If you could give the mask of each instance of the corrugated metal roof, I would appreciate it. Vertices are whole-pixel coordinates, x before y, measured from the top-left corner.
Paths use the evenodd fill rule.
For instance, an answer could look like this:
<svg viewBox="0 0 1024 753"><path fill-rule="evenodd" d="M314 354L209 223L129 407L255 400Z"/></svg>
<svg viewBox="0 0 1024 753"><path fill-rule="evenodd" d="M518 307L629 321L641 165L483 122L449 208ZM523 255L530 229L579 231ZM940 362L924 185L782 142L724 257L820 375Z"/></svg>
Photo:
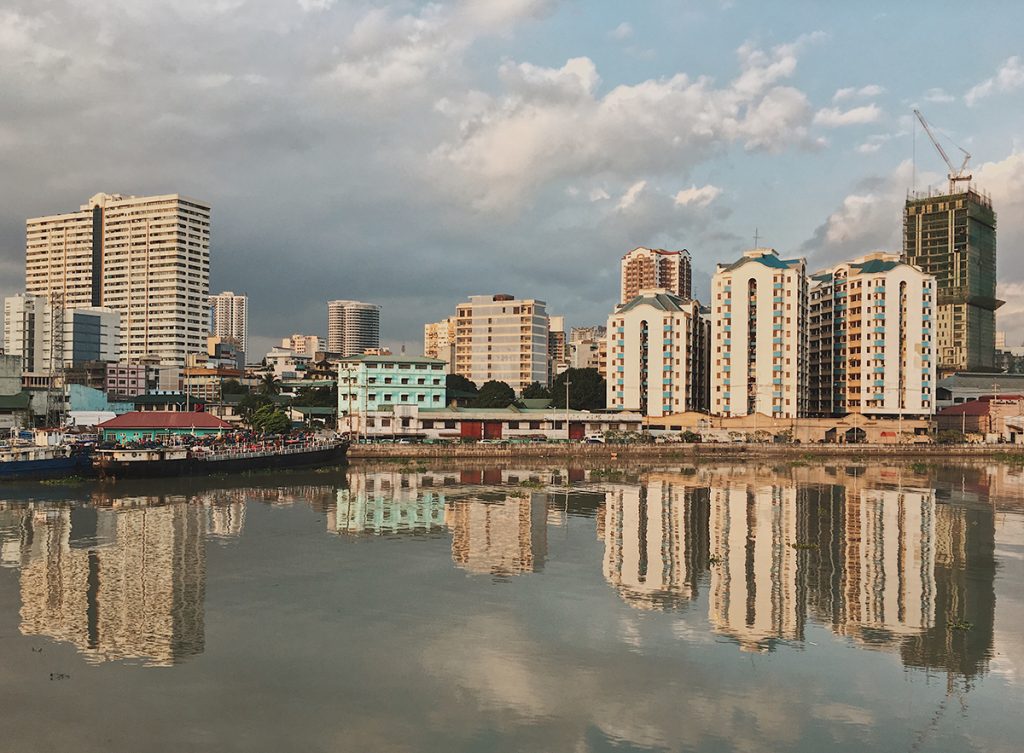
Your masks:
<svg viewBox="0 0 1024 753"><path fill-rule="evenodd" d="M105 430L110 429L207 429L233 429L232 425L208 413L202 412L158 411L132 411L100 424L97 428Z"/></svg>

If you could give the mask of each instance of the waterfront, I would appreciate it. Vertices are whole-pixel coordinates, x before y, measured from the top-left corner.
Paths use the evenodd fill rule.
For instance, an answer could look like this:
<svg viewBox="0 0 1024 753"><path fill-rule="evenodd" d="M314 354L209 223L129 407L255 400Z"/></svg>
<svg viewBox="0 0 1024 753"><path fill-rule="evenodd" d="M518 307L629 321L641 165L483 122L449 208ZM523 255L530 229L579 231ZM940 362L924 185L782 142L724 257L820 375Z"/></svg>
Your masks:
<svg viewBox="0 0 1024 753"><path fill-rule="evenodd" d="M9 487L0 508L0 696L7 701L0 751L344 750L455 751L750 750L1017 751L1023 727L1014 711L1024 700L1024 468L978 460L963 466L786 460L641 466L637 463L570 469L531 458L533 465L354 465L346 471L226 477L217 480Z"/></svg>

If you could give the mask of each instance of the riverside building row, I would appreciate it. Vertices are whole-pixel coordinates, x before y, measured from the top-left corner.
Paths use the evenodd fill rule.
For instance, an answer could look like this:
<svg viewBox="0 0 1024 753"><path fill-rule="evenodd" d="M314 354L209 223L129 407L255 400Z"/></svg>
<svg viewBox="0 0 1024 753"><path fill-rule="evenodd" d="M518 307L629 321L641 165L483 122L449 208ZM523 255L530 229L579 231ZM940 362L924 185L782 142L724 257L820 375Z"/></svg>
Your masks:
<svg viewBox="0 0 1024 753"><path fill-rule="evenodd" d="M778 419L842 416L851 413L880 417L924 417L935 413L935 371L934 338L935 279L894 255L877 252L808 276L805 259L784 259L772 248L756 248L731 264L719 264L712 281L709 307L662 289L641 290L631 301L617 307L608 320L607 408L657 417L695 411L727 417L764 416Z"/></svg>

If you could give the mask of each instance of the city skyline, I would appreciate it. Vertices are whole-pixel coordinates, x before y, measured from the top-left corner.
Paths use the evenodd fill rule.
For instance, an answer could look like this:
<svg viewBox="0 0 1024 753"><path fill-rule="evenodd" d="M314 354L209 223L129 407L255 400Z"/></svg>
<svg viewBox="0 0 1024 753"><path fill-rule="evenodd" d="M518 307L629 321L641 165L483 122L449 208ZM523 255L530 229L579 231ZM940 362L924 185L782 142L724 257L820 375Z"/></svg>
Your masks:
<svg viewBox="0 0 1024 753"><path fill-rule="evenodd" d="M1024 159L1013 125L1021 119L1024 70L1013 34L1024 10L1006 4L1004 24L982 30L956 7L930 18L890 5L853 9L786 7L768 23L741 3L623 9L604 2L581 9L562 2L347 5L306 2L251 10L240 26L231 4L166 18L112 14L69 0L43 10L15 2L0 59L11 74L5 97L15 113L0 141L12 168L0 220L0 265L5 295L19 292L25 218L76 205L99 189L145 195L174 190L205 198L217 209L212 248L214 289L244 289L254 298L253 352L262 352L290 331L320 331L322 301L342 296L377 302L391 312L385 344L416 344L424 322L444 318L454 301L500 286L548 301L572 324L601 323L617 288L616 261L634 245L690 249L694 259L694 294L703 300L714 264L751 247L755 230L785 257L806 256L811 271L878 249L899 252L904 192L943 184L945 168L911 118L914 105L923 109L951 152L955 142L972 152L977 187L991 194L1000 217L1000 327L1014 346L1024 338L1019 316L1024 298L1020 183ZM222 44L198 44L182 70L171 76L154 63L180 37L223 40L255 54L225 58ZM899 31L912 24L922 39L957 39L982 53L954 61L937 42L907 50ZM70 117L43 117L30 94L43 81ZM114 140L103 107L129 100ZM594 124L589 147L570 140L573 119ZM661 107L656 118L615 120L614 110L642 112ZM79 49L82 28L105 42L96 50ZM338 169L359 179L338 182ZM300 63L289 49L309 50ZM346 107L357 95L367 106ZM498 271L502 285L486 281Z"/></svg>

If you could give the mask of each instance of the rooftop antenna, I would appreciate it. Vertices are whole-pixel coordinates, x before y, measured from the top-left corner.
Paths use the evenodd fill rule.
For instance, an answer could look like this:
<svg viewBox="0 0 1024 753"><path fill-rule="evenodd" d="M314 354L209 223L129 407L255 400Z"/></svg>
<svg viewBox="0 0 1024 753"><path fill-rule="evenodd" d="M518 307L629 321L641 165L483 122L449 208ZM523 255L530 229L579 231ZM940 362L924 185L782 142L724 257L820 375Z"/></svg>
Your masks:
<svg viewBox="0 0 1024 753"><path fill-rule="evenodd" d="M753 237L754 243L754 247L755 249L759 248L759 241L761 237L759 231L757 227L755 227L755 232Z"/></svg>
<svg viewBox="0 0 1024 753"><path fill-rule="evenodd" d="M970 182L973 176L968 171L968 164L972 155L964 149L954 144L964 155L963 161L958 170L953 164L950 158L937 139L920 110L914 109L913 111L931 141L948 168L948 175L950 194L955 192L956 184L960 182Z"/></svg>

